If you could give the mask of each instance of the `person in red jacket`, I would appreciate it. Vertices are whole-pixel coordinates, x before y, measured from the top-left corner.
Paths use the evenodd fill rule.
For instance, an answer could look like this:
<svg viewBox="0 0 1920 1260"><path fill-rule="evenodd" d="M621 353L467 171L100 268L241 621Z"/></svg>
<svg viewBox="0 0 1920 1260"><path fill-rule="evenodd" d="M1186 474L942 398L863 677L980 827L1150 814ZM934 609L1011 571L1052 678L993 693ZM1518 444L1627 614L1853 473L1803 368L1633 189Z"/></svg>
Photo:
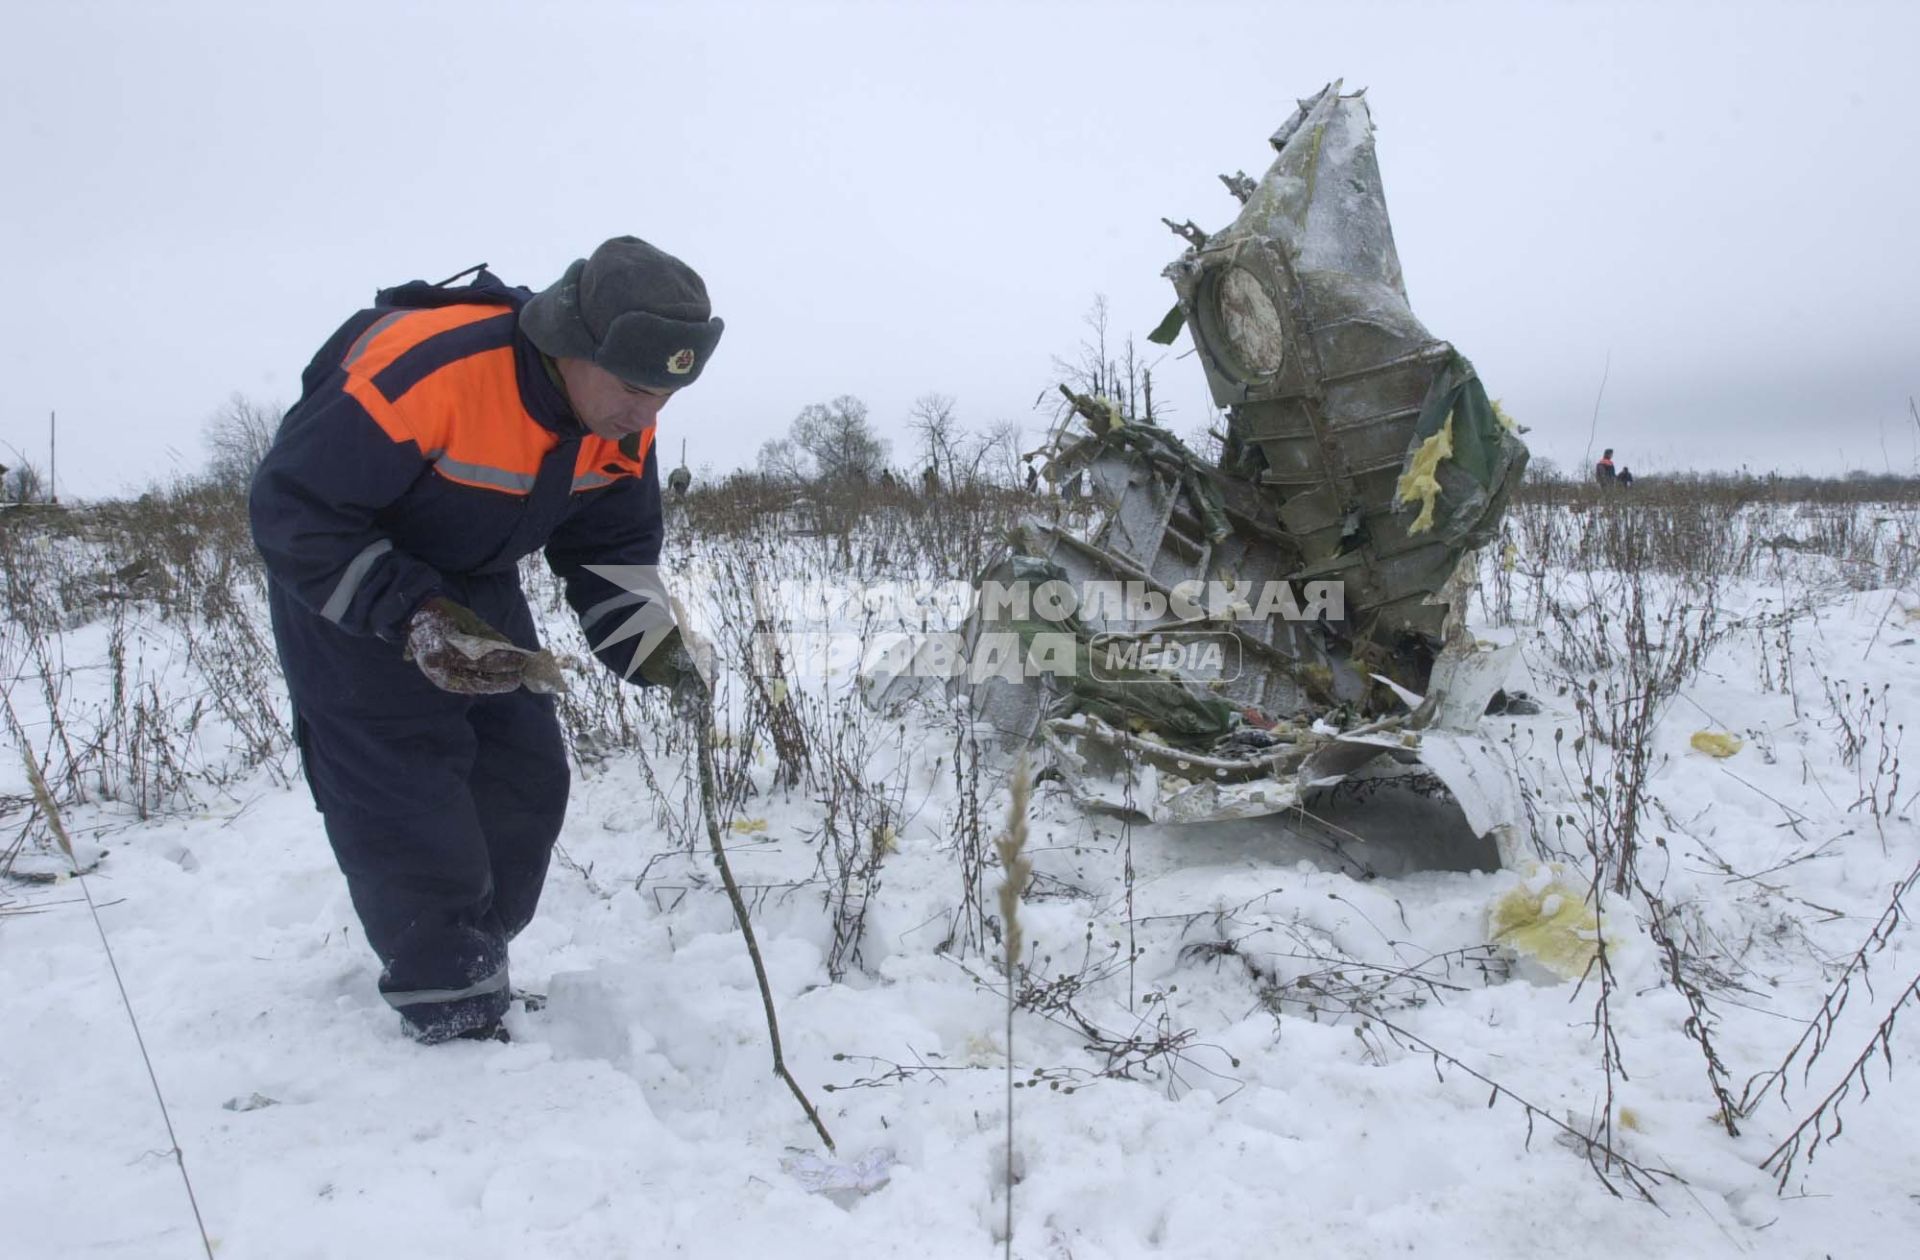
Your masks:
<svg viewBox="0 0 1920 1260"><path fill-rule="evenodd" d="M1612 448L1606 448L1595 467L1595 480L1603 486L1610 486L1614 484L1615 478L1615 467Z"/></svg>
<svg viewBox="0 0 1920 1260"><path fill-rule="evenodd" d="M407 1034L422 1042L506 1037L500 1022L509 1005L508 942L532 919L567 803L568 755L545 681L527 673L539 640L516 574L521 558L543 550L600 661L626 679L683 690L704 686L656 577L663 527L655 427L662 408L702 373L723 332L699 275L681 261L632 236L610 239L539 294L502 283L482 267L468 285L411 283L382 291L323 345L251 486L251 527L269 576L269 605L307 780L369 943L383 964L378 987Z"/></svg>

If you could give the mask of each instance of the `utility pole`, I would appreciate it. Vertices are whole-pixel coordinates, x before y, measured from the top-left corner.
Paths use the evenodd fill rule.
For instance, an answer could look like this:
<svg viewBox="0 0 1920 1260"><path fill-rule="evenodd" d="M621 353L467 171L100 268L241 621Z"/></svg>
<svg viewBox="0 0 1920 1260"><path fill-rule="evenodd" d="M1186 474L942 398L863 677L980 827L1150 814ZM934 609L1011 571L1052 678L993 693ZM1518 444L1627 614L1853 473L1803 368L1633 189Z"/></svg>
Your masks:
<svg viewBox="0 0 1920 1260"><path fill-rule="evenodd" d="M50 504L58 504L57 487L57 411L50 410L50 453L48 486Z"/></svg>

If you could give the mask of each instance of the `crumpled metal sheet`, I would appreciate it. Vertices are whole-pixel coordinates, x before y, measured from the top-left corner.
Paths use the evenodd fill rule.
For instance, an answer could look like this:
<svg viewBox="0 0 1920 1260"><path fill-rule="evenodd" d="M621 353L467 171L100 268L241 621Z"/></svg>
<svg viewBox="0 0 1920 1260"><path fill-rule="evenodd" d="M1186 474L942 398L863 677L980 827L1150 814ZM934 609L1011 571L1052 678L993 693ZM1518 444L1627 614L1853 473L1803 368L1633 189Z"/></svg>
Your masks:
<svg viewBox="0 0 1920 1260"><path fill-rule="evenodd" d="M1492 839L1504 867L1513 868L1530 856L1519 784L1512 764L1497 744L1478 734L1480 716L1505 681L1516 652L1514 644L1495 646L1463 637L1442 653L1435 678L1445 677L1448 690L1408 696L1410 712L1340 732L1323 724L1287 731L1284 738L1243 758L1203 755L1165 745L1148 734L1117 731L1084 717L1046 720L1040 728L1054 768L1084 807L1168 823L1211 822L1276 814L1302 807L1312 789L1332 786L1383 759L1425 769L1445 785L1474 834Z"/></svg>
<svg viewBox="0 0 1920 1260"><path fill-rule="evenodd" d="M1342 615L1305 619L1082 612L1075 631L1089 638L1203 631L1235 640L1232 668L1193 667L1167 673L1200 704L1230 703L1247 723L1202 745L1170 719L1157 727L1147 704L1098 715L1073 677L991 678L969 684L976 713L1011 744L1043 744L1060 775L1082 803L1174 823L1274 814L1384 757L1429 769L1446 783L1477 835L1493 837L1509 862L1520 844L1518 793L1502 757L1474 731L1512 656L1474 641L1461 627L1473 550L1495 537L1508 495L1526 466L1526 449L1465 358L1425 328L1409 306L1383 194L1366 101L1334 83L1308 99L1270 139L1278 155L1262 178L1222 177L1243 208L1221 232L1179 229L1191 245L1168 269L1215 401L1228 412L1225 450L1217 464L1200 458L1147 418L1122 416L1114 403L1068 394L1088 431L1056 441L1045 471L1054 493L1017 532L1009 552L983 579L1008 582L1043 571L1076 586L1132 582L1164 595L1187 583L1250 589L1338 581L1345 589ZM1021 628L977 611L964 630L967 646Z"/></svg>
<svg viewBox="0 0 1920 1260"><path fill-rule="evenodd" d="M1337 81L1305 101L1270 140L1278 155L1259 181L1229 182L1245 200L1233 223L1190 248L1168 268L1215 400L1229 415L1224 472L1262 487L1304 577L1338 577L1347 583L1349 611L1357 637L1385 648L1408 638L1442 636L1448 608L1436 600L1488 516L1496 516L1526 462L1517 434L1499 441L1500 455L1476 485L1454 479L1441 493L1456 499L1480 495L1479 509L1447 530L1411 531L1418 516L1400 499L1398 482L1420 440L1420 420L1438 406L1433 394L1445 375L1472 377L1471 367L1418 320L1408 302L1377 164L1371 119L1363 94L1342 95Z"/></svg>

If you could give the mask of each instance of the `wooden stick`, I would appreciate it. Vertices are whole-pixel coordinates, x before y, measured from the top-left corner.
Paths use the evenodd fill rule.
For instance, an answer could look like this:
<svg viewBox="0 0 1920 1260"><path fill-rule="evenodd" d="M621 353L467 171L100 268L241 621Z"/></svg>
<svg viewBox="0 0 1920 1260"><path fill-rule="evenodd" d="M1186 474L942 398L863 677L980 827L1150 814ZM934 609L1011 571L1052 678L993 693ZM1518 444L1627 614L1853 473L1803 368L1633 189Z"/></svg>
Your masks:
<svg viewBox="0 0 1920 1260"><path fill-rule="evenodd" d="M692 707L691 717L697 727L701 805L714 859L746 941L760 991L770 1036L774 1072L786 1083L829 1152L837 1148L814 1107L785 1064L769 980L743 898L727 860L716 810L718 791L712 740L713 714L711 693L701 684L698 703Z"/></svg>

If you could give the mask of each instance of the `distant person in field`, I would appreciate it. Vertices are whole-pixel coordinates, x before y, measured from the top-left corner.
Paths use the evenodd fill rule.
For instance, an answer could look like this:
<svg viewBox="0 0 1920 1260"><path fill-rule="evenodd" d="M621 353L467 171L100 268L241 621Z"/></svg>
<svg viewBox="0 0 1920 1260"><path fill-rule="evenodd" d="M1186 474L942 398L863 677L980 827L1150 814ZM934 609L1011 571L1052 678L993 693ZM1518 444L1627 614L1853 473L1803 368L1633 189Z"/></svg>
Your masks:
<svg viewBox="0 0 1920 1260"><path fill-rule="evenodd" d="M1630 489L1634 481L1634 476L1629 468L1622 467L1617 479L1617 483L1620 487Z"/></svg>
<svg viewBox="0 0 1920 1260"><path fill-rule="evenodd" d="M1612 486L1616 480L1616 474L1612 448L1607 448L1596 465L1594 470L1595 480L1603 486Z"/></svg>
<svg viewBox="0 0 1920 1260"><path fill-rule="evenodd" d="M664 525L655 422L664 406L702 373L722 334L701 278L683 262L632 236L608 240L541 293L506 285L482 267L468 285L410 283L382 291L329 338L303 374L303 395L288 413L250 488L251 529L269 575L269 606L307 780L367 939L383 966L377 986L407 1035L423 1043L507 1039L501 1020L509 1006L508 944L533 918L569 798L569 760L552 692L559 687L517 576L521 559L543 551L600 662L626 680L698 696L706 687L656 578Z"/></svg>

